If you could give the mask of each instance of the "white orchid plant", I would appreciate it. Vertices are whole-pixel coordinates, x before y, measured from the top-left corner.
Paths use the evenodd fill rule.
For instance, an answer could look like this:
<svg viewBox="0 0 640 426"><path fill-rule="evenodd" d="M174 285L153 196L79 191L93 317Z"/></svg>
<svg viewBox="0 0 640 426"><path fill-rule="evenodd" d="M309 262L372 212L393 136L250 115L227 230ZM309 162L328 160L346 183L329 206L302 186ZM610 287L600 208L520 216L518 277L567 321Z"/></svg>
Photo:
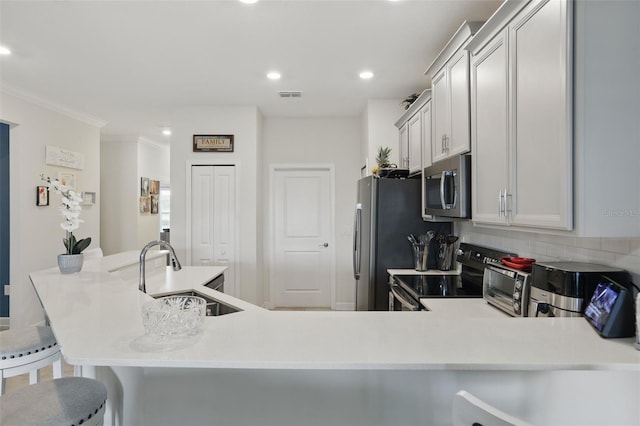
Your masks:
<svg viewBox="0 0 640 426"><path fill-rule="evenodd" d="M70 255L75 254L79 254L91 244L91 237L79 240L73 235L73 231L79 228L81 222L84 222L79 217L82 209L80 204L82 199L75 191L65 185L58 179L52 180L41 173L40 178L47 183L48 188L53 188L57 194L63 196L59 210L64 219L60 225L66 232L66 237L62 239L66 250L66 254Z"/></svg>

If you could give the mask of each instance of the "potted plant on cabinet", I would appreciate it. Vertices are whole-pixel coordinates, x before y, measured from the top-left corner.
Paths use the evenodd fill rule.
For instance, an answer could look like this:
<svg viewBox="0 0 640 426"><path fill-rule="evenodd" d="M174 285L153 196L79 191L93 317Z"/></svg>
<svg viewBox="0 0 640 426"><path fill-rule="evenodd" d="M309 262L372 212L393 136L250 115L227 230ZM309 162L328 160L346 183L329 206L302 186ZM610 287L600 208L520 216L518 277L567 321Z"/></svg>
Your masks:
<svg viewBox="0 0 640 426"><path fill-rule="evenodd" d="M74 230L79 228L81 222L83 222L79 217L82 209L80 204L83 200L75 191L62 184L59 179L52 180L42 174L41 179L46 182L48 187L54 189L56 193L62 196L61 204L59 210L64 219L60 226L66 231L66 235L63 239L63 243L66 249L66 253L58 254L58 266L62 274L68 274L78 272L82 269L83 259L82 251L90 245L91 241L91 237L77 240L73 233Z"/></svg>
<svg viewBox="0 0 640 426"><path fill-rule="evenodd" d="M377 154L375 159L377 164L372 168L372 174L377 175L380 170L391 166L390 161L391 148L387 147L383 147L379 146L377 152Z"/></svg>

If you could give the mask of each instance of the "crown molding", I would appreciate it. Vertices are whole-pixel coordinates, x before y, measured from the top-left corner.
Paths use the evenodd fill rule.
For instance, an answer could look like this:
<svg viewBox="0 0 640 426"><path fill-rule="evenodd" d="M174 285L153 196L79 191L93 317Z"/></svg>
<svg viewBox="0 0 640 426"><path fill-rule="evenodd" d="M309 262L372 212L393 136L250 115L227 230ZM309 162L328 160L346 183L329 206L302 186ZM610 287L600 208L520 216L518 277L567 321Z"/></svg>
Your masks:
<svg viewBox="0 0 640 426"><path fill-rule="evenodd" d="M23 100L64 115L98 128L104 127L108 122L104 120L82 113L67 108L48 100L36 96L23 90L8 84L4 83L0 91Z"/></svg>

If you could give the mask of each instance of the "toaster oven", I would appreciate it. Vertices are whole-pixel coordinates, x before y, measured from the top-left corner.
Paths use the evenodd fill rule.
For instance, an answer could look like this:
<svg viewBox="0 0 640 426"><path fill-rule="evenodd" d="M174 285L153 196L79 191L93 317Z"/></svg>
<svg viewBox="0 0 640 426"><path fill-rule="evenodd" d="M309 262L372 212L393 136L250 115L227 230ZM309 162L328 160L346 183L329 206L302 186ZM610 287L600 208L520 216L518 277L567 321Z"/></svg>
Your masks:
<svg viewBox="0 0 640 426"><path fill-rule="evenodd" d="M531 280L530 273L498 264L492 264L485 267L483 278L483 298L490 304L510 315L516 317L523 317L527 316L529 300L530 282Z"/></svg>

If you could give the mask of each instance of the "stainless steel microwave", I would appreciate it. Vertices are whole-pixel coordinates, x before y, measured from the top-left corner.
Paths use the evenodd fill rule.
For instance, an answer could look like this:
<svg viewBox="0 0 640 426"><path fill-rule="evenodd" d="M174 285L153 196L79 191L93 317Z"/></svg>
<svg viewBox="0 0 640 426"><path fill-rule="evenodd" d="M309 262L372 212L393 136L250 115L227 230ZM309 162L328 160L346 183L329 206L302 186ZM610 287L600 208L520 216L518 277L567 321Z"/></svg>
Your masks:
<svg viewBox="0 0 640 426"><path fill-rule="evenodd" d="M471 158L469 154L465 154L449 158L435 163L428 167L424 168L423 175L424 183L423 187L424 197L425 215L466 219L471 218Z"/></svg>

